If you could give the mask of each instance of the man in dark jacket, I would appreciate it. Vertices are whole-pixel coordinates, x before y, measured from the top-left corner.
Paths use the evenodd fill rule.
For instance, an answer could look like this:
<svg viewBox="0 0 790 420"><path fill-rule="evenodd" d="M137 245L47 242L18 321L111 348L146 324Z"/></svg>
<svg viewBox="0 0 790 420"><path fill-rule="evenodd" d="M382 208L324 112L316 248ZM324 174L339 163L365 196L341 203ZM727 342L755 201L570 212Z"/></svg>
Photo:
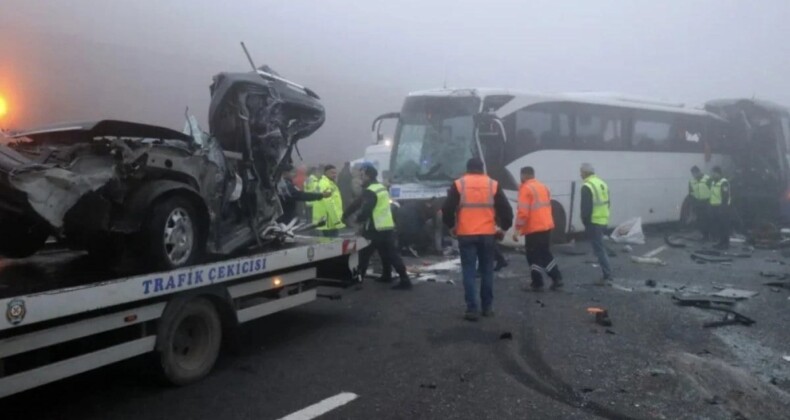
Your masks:
<svg viewBox="0 0 790 420"><path fill-rule="evenodd" d="M475 280L478 261L481 269L480 301L483 316L492 316L493 288L493 265L496 242L504 237L504 232L511 227L513 220L513 212L502 189L496 182L485 175L483 162L477 158L472 158L467 163L467 172L449 188L443 208L443 222L458 238L467 309L463 319L475 322L478 318L478 307Z"/></svg>
<svg viewBox="0 0 790 420"><path fill-rule="evenodd" d="M391 210L389 195L386 188L377 181L378 171L372 166L367 166L362 169L363 190L360 198L351 203L343 212L346 218L358 211L356 222L365 224L364 237L372 241L371 245L361 250L359 254L359 269L363 276L366 271L373 252L377 251L382 261L382 276L377 281L388 283L392 281L391 272L393 267L398 274L401 281L392 289L401 290L410 290L412 285L404 264L396 246L395 225Z"/></svg>
<svg viewBox="0 0 790 420"><path fill-rule="evenodd" d="M612 273L607 250L603 242L604 235L609 222L610 206L610 196L608 185L596 175L593 166L589 163L582 163L580 173L583 183L581 189L580 214L587 236L590 241L602 271L602 277L596 284L601 285L606 285L612 282Z"/></svg>
<svg viewBox="0 0 790 420"><path fill-rule="evenodd" d="M288 165L283 173L282 178L278 184L278 193L280 197L283 213L277 220L278 223L289 224L297 215L297 202L302 201L306 202L319 200L329 196L331 192L316 193L300 191L294 184L293 180L296 175L296 170L292 165Z"/></svg>

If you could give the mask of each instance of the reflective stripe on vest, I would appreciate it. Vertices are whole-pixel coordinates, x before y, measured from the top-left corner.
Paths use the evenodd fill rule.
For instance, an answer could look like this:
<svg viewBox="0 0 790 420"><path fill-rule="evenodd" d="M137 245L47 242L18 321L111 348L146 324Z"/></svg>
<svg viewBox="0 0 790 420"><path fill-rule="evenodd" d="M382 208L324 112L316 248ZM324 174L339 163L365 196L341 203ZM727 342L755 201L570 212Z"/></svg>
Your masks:
<svg viewBox="0 0 790 420"><path fill-rule="evenodd" d="M533 178L521 184L519 191L518 204L515 226L519 233L526 235L539 232L544 232L549 231L554 228L554 224L551 206L551 194L549 188Z"/></svg>
<svg viewBox="0 0 790 420"><path fill-rule="evenodd" d="M691 194L694 199L701 200L706 200L710 199L711 191L709 185L710 179L708 175L704 175L699 181L695 178L690 181Z"/></svg>
<svg viewBox="0 0 790 420"><path fill-rule="evenodd" d="M490 235L496 233L494 197L499 184L484 174L468 174L455 181L455 185L460 195L456 227L456 235Z"/></svg>
<svg viewBox="0 0 790 420"><path fill-rule="evenodd" d="M723 201L722 192L722 187L725 183L728 184L728 182L725 178L721 178L719 181L715 181L711 186L710 205L713 206L721 206ZM731 196L728 196L728 200L726 205L731 205Z"/></svg>
<svg viewBox="0 0 790 420"><path fill-rule="evenodd" d="M605 182L595 175L591 175L584 180L584 185L590 189L593 200L593 206L591 218L591 223L599 225L608 225L610 212L609 207L609 197L608 188Z"/></svg>
<svg viewBox="0 0 790 420"><path fill-rule="evenodd" d="M367 189L375 194L377 198L376 204L373 210L372 217L373 225L376 231L392 230L395 226L390 203L390 197L386 187L378 183L370 184Z"/></svg>

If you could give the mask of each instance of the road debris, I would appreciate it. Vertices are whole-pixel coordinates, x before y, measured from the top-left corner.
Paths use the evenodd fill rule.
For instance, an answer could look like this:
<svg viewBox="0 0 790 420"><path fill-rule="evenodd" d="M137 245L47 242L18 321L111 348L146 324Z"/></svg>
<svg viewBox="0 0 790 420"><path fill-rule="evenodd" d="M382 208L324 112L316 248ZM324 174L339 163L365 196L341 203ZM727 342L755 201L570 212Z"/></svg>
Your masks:
<svg viewBox="0 0 790 420"><path fill-rule="evenodd" d="M686 248L687 244L683 240L679 240L675 238L670 234L666 234L664 237L664 241L667 246L674 248Z"/></svg>
<svg viewBox="0 0 790 420"><path fill-rule="evenodd" d="M783 359L784 360L788 362L790 362L790 355L786 355L782 357Z"/></svg>
<svg viewBox="0 0 790 420"><path fill-rule="evenodd" d="M672 298L679 306L699 306L722 305L733 305L737 303L737 299L726 297L721 297L709 295L673 295Z"/></svg>
<svg viewBox="0 0 790 420"><path fill-rule="evenodd" d="M781 288L790 289L790 281L779 281L775 282L772 282L764 283L764 285L769 286Z"/></svg>
<svg viewBox="0 0 790 420"><path fill-rule="evenodd" d="M756 322L752 319L730 309L712 306L708 307L697 306L704 309L720 311L726 313L721 321L710 322L703 324L703 328L712 328L731 325L742 324L740 325L750 326Z"/></svg>
<svg viewBox="0 0 790 420"><path fill-rule="evenodd" d="M595 322L603 326L608 327L613 325L609 317L608 312L606 309L599 307L588 307L586 311L590 314L595 315Z"/></svg>
<svg viewBox="0 0 790 420"><path fill-rule="evenodd" d="M613 242L617 243L641 245L645 243L645 236L642 227L642 221L641 217L634 217L624 222L615 228L610 236Z"/></svg>
<svg viewBox="0 0 790 420"><path fill-rule="evenodd" d="M728 288L712 294L713 296L734 298L735 299L745 299L753 297L760 293L752 291L730 288Z"/></svg>
<svg viewBox="0 0 790 420"><path fill-rule="evenodd" d="M535 301L535 303L540 305L541 308L545 307L545 303L538 299L538 300Z"/></svg>
<svg viewBox="0 0 790 420"><path fill-rule="evenodd" d="M766 271L760 271L759 274L762 277L771 278L775 278L779 280L782 280L788 278L788 274L786 273L781 273Z"/></svg>
<svg viewBox="0 0 790 420"><path fill-rule="evenodd" d="M649 287L653 288L657 286L657 282L656 281L652 279L647 279L645 283L646 286Z"/></svg>
<svg viewBox="0 0 790 420"><path fill-rule="evenodd" d="M648 252L643 255L642 257L649 258L655 257L662 252L667 249L667 246L659 246L659 247Z"/></svg>
<svg viewBox="0 0 790 420"><path fill-rule="evenodd" d="M673 298L679 306L693 306L701 309L719 311L725 313L721 321L708 322L703 324L703 328L712 328L739 324L749 326L755 323L756 321L737 312L727 307L735 304L738 299L730 297L710 296L703 295L685 296L679 296L675 295Z"/></svg>
<svg viewBox="0 0 790 420"><path fill-rule="evenodd" d="M420 384L419 388L430 389L436 389L437 387L437 385L433 383L430 383L426 384Z"/></svg>
<svg viewBox="0 0 790 420"><path fill-rule="evenodd" d="M631 259L632 262L640 264L655 265L664 266L668 265L664 261L658 258L652 257L646 257L632 256Z"/></svg>
<svg viewBox="0 0 790 420"><path fill-rule="evenodd" d="M624 245L621 250L621 251L625 253L629 253L633 252L633 248L629 245Z"/></svg>
<svg viewBox="0 0 790 420"><path fill-rule="evenodd" d="M693 260L697 262L701 261L707 263L718 263L731 262L734 260L730 257L709 255L709 253L700 251L696 251L691 254L690 257Z"/></svg>
<svg viewBox="0 0 790 420"><path fill-rule="evenodd" d="M513 338L513 336L511 332L503 332L499 337L500 340L512 340Z"/></svg>

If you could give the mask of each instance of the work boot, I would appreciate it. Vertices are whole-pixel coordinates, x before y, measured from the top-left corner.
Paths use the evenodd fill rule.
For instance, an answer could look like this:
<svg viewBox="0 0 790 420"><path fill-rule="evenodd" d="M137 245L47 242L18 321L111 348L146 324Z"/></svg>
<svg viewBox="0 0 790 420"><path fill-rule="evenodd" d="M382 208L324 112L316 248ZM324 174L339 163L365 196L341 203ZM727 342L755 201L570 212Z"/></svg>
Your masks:
<svg viewBox="0 0 790 420"><path fill-rule="evenodd" d="M557 279L552 281L552 285L550 287L551 290L555 291L562 288L564 285L562 279Z"/></svg>
<svg viewBox="0 0 790 420"><path fill-rule="evenodd" d="M594 285L599 286L610 286L614 283L612 277L603 277L594 283Z"/></svg>
<svg viewBox="0 0 790 420"><path fill-rule="evenodd" d="M476 321L480 318L477 312L472 310L467 310L464 315L464 320L471 321Z"/></svg>
<svg viewBox="0 0 790 420"><path fill-rule="evenodd" d="M493 270L494 272L498 272L502 269L508 266L509 264L507 260L502 260L501 262L497 261L495 265Z"/></svg>
<svg viewBox="0 0 790 420"><path fill-rule="evenodd" d="M532 282L530 285L530 289L533 291L540 292L538 291L543 291L544 285L545 284L541 283Z"/></svg>
<svg viewBox="0 0 790 420"><path fill-rule="evenodd" d="M482 311L482 316L485 317L492 317L494 316L494 312L493 310L489 308Z"/></svg>
<svg viewBox="0 0 790 420"><path fill-rule="evenodd" d="M411 290L412 288L412 284L409 279L404 280L402 279L399 283L392 287L393 290Z"/></svg>

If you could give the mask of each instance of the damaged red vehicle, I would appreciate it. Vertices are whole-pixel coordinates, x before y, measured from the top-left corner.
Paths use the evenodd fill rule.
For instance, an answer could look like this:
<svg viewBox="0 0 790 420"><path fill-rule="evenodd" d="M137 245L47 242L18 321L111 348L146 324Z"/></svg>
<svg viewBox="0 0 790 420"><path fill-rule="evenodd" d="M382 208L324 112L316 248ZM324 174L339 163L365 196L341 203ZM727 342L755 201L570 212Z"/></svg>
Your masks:
<svg viewBox="0 0 790 420"><path fill-rule="evenodd" d="M74 249L83 249L107 261L132 261L137 269L171 269L190 265L210 255L226 255L281 239L282 227L275 221L282 211L276 189L284 165L289 163L297 141L315 132L324 123L325 113L317 95L309 89L284 79L266 66L254 72L217 74L211 86L210 133L203 133L191 117L184 132L133 122L107 120L52 126L15 134L10 144L0 146L0 255L13 258L26 257L41 249L50 236Z"/></svg>

